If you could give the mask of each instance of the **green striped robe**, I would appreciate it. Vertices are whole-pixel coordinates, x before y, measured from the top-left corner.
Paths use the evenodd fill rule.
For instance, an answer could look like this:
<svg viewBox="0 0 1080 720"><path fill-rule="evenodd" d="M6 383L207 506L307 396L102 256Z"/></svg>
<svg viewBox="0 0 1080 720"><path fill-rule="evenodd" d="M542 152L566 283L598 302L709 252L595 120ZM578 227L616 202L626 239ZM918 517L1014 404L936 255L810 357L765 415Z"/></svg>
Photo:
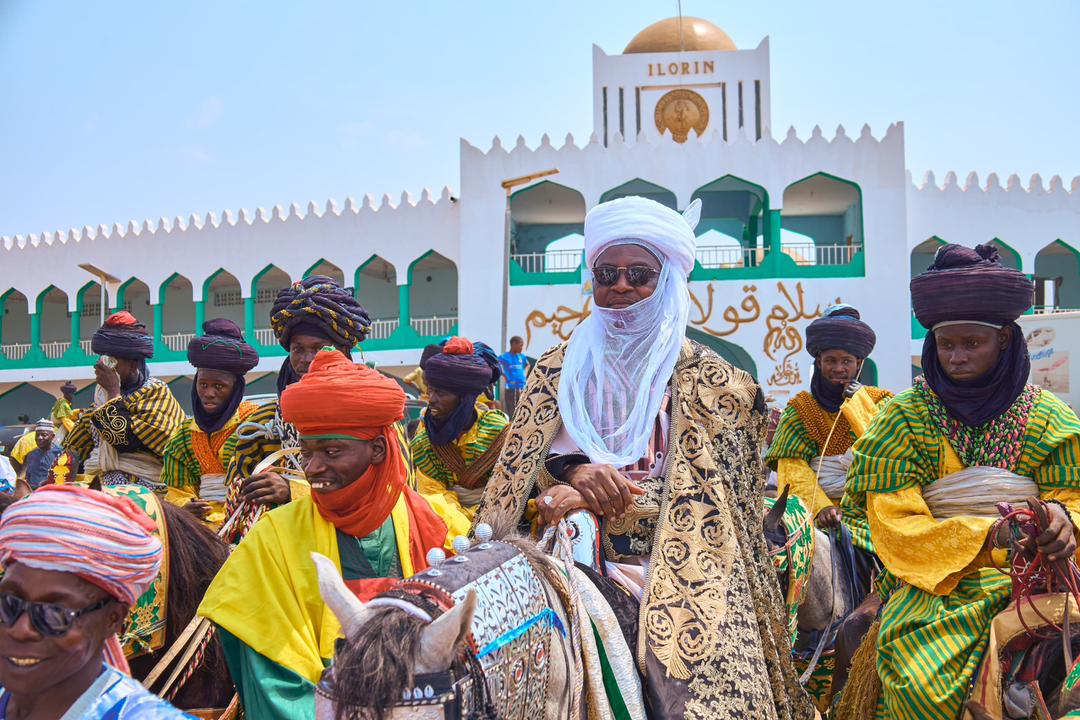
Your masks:
<svg viewBox="0 0 1080 720"><path fill-rule="evenodd" d="M945 720L959 717L970 685L986 650L991 620L1009 603L1010 579L987 565L988 559L981 551L983 535L961 547L956 542L924 547L922 538L902 532L913 524L896 521L888 526L889 534L875 534L873 541L886 567L882 585L893 590L882 612L878 641L878 672L883 684L877 717L904 720ZM867 494L919 490L911 507L912 519L929 515L920 490L941 476L946 450L944 438L931 420L924 400L913 388L900 393L876 418L867 432L854 446L854 460L849 475L844 517L867 524ZM1075 517L1080 511L1080 421L1069 407L1047 390L1041 392L1029 416L1019 460L1009 471L1035 479L1043 497L1055 497L1069 504ZM925 577L939 571L943 587L954 586L944 595L904 582L904 577ZM921 557L920 565L898 566L889 557ZM981 528L991 520L953 518Z"/></svg>
<svg viewBox="0 0 1080 720"><path fill-rule="evenodd" d="M491 446L509 422L508 418L502 411L477 407L478 418L471 428L453 443L461 453L466 466L470 465ZM410 444L416 470L448 487L458 482L454 474L438 457L435 453L423 420L422 419L416 433Z"/></svg>

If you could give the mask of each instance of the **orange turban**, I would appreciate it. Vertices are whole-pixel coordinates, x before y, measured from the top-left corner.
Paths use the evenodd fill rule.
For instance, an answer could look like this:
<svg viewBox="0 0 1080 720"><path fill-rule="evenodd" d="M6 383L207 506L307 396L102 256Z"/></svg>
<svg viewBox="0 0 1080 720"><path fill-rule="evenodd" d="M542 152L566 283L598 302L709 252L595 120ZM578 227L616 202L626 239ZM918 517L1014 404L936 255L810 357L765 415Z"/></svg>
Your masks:
<svg viewBox="0 0 1080 720"><path fill-rule="evenodd" d="M380 527L392 511L407 483L408 471L400 449L395 423L404 416L405 395L396 382L363 365L356 365L339 350L323 350L318 353L303 378L285 389L281 396L280 405L284 420L295 425L303 439L328 439L339 438L365 441L383 437L388 455L382 463L370 466L361 476L342 488L328 492L313 492L312 499L322 516L340 530L354 537L366 537Z"/></svg>
<svg viewBox="0 0 1080 720"><path fill-rule="evenodd" d="M317 354L304 377L284 390L280 402L283 419L297 428L301 437L318 438L336 437L369 440L381 434L383 428L390 426L403 418L406 395L395 381L364 365L355 364L338 350L323 350Z"/></svg>

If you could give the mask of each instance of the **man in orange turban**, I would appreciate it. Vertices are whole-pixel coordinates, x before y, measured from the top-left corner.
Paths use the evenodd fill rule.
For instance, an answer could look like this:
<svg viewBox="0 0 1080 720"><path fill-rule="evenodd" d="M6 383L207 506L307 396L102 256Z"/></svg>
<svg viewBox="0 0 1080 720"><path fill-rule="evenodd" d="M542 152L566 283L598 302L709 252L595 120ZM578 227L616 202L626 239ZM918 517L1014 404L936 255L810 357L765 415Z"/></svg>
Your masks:
<svg viewBox="0 0 1080 720"><path fill-rule="evenodd" d="M437 496L422 496L407 485L408 472L394 425L404 416L405 395L396 382L334 350L319 351L305 376L282 392L282 416L299 431L302 465L312 489L311 497L299 498L266 514L241 542L209 588L199 612L218 626L229 668L249 718L314 718L314 689L341 633L339 623L320 598L312 551L335 559L349 587L364 601L395 583L427 568L426 553L435 546L448 550L451 538L468 533L469 521Z"/></svg>

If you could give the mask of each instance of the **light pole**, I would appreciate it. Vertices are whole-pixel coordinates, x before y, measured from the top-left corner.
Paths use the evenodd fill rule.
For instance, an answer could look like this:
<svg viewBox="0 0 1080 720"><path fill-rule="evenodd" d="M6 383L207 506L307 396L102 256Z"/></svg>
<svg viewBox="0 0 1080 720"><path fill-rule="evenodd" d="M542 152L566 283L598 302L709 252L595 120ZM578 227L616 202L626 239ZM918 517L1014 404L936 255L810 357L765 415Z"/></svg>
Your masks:
<svg viewBox="0 0 1080 720"><path fill-rule="evenodd" d="M107 313L107 286L111 284L119 286L121 280L89 263L84 263L77 266L95 277L99 284L100 288L100 324L104 325Z"/></svg>
<svg viewBox="0 0 1080 720"><path fill-rule="evenodd" d="M509 283L509 264L511 260L511 197L515 188L531 183L541 178L550 176L559 173L557 167L523 176L504 180L501 184L506 193L504 216L504 254L502 280L501 328L499 354L508 351L508 305Z"/></svg>

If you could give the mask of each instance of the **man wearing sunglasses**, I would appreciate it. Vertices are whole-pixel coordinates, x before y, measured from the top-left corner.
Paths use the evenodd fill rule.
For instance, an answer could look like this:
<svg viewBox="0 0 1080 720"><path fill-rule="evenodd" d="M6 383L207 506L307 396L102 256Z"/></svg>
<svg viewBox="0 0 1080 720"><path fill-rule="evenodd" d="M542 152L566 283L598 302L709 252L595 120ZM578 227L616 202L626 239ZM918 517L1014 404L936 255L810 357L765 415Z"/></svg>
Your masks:
<svg viewBox="0 0 1080 720"><path fill-rule="evenodd" d="M78 720L171 720L190 717L148 692L126 673L127 666L117 635L123 627L131 605L156 577L162 558L162 545L153 534L153 521L128 500L72 485L47 486L10 506L0 519L0 560L5 572L0 584L0 718L70 718Z"/></svg>
<svg viewBox="0 0 1080 720"><path fill-rule="evenodd" d="M754 716L791 720L814 715L792 665L786 617L762 534L762 446L767 420L763 394L752 377L686 337L690 303L688 281L695 262L695 234L701 202L693 201L684 215L646 198L628 197L597 205L585 218L585 255L593 280L594 309L565 344L547 351L535 365L475 520L478 524L521 520L534 500L541 522L551 526L573 511L574 521L599 530L590 560L604 594L641 606L621 608L641 620L638 641L600 636L605 652L633 653L644 668L644 693L653 718L707 717L722 720Z"/></svg>

